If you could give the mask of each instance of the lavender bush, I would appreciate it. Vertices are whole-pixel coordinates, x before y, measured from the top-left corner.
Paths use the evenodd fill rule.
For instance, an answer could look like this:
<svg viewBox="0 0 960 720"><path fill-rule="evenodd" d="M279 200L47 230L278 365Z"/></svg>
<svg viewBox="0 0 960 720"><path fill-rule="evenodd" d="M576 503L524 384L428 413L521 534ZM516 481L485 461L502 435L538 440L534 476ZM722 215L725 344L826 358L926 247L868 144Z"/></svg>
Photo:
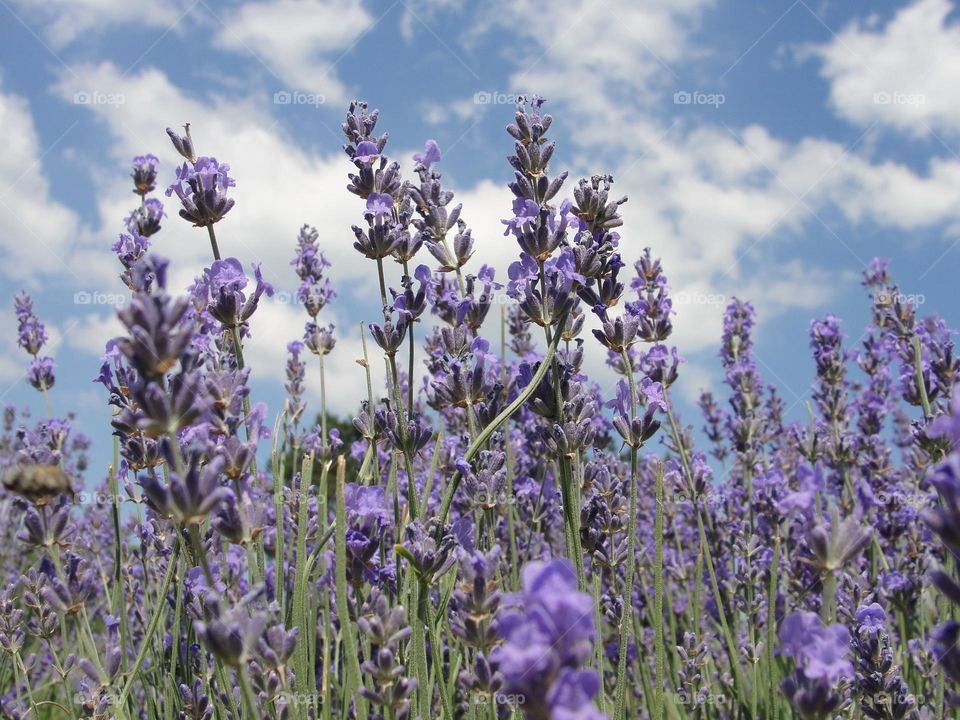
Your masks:
<svg viewBox="0 0 960 720"><path fill-rule="evenodd" d="M108 344L97 379L112 410L115 461L99 486L86 476L87 440L65 419L8 407L4 414L0 619L0 715L11 718L299 718L534 720L782 718L945 718L958 706L960 581L954 560L960 548L960 394L951 332L938 317L919 317L878 259L863 279L873 318L860 346L851 348L832 314L811 323L810 346L816 370L806 423L787 423L777 391L761 375L751 353L755 308L737 299L725 311L721 352L726 387L701 397L702 420L685 425L673 401L683 362L670 343L673 314L665 270L652 252L619 235L624 205L608 175L569 182L552 171L551 117L537 98L521 102L510 126L513 206L504 210L504 234L519 252L505 279L482 263L462 208L443 184L441 147L429 139L408 179L389 155L376 110L355 101L342 126L357 210L354 246L378 277L380 306L370 307L364 336L366 387L350 426L327 414L325 364L338 347L324 308L336 299L320 231L305 224L290 244L305 332L288 345L286 404L276 418L252 394L244 351L261 299L274 293L251 258L222 257L215 226L230 212L243 171L200 153L189 130L167 131L184 164L166 169L150 154L133 159L133 190L140 198L114 248L131 301L118 312L125 333ZM161 229L176 214L207 233L212 257L188 289L169 286ZM29 380L50 406L56 367L42 352L47 336L28 296L13 302ZM583 367L587 353L603 356L616 383L588 377ZM307 407L303 382L319 372L321 407ZM387 386L376 388L369 369L383 360ZM166 205L151 193L173 172ZM86 487L98 502L77 504L75 493Z"/></svg>

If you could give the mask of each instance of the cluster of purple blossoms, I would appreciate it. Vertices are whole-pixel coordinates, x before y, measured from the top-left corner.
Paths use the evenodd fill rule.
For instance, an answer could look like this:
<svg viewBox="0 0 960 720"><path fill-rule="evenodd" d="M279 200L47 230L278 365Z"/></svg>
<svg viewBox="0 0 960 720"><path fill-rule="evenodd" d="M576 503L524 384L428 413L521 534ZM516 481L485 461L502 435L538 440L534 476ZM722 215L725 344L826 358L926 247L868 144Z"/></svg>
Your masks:
<svg viewBox="0 0 960 720"><path fill-rule="evenodd" d="M15 309L18 325L18 345L32 356L27 372L28 382L39 391L45 393L55 384L55 363L52 357L39 355L48 338L45 327L35 315L32 300L26 293L21 293L15 297Z"/></svg>
<svg viewBox="0 0 960 720"><path fill-rule="evenodd" d="M209 227L222 219L234 207L235 201L227 196L228 189L236 184L234 179L229 176L230 166L225 163L219 163L216 158L204 156L196 157L189 125L185 125L185 135L180 136L168 128L167 133L179 153L186 161L178 168L176 181L169 185L165 192L166 197L170 197L175 194L181 203L180 216L199 227Z"/></svg>
<svg viewBox="0 0 960 720"><path fill-rule="evenodd" d="M152 197L162 168L152 154L134 158L131 176L140 203L114 247L131 299L117 312L124 332L108 344L97 381L106 390L117 458L98 483L85 478L89 443L66 417L31 422L29 412L6 407L0 429L0 516L5 518L0 564L12 586L0 594L0 715L19 719L61 711L73 717L311 720L318 717L567 720L740 720L859 717L875 720L938 720L956 712L960 630L950 606L960 603L954 558L960 550L960 364L943 318L922 316L880 259L864 273L873 315L860 343L851 347L837 317L827 314L809 327L813 383L807 417L793 422L776 390L765 382L756 350L757 312L749 302L734 298L724 312L720 356L725 384L700 398L703 433L684 422L676 401L683 363L671 340L676 318L666 271L649 248L630 259L620 196L610 175L596 174L566 187L543 98L521 98L508 130L513 146L503 242L517 252L504 279L474 257L482 251L440 172L441 148L428 139L406 179L378 127L380 112L352 102L342 127L357 215L353 247L370 262L370 286L380 290L361 333L357 376L343 377L329 306L337 300L317 227L292 225L289 278L219 250L215 226L233 207L229 166L197 153L189 130L169 137L184 160L166 194L178 196L183 219L206 230L213 255L188 289L172 288L167 262L157 256L164 206ZM263 452L268 410L255 399L244 348L265 318L260 303L287 282L306 311L304 333L286 344L285 402L275 418L271 452ZM40 361L47 336L26 295L16 299L19 344L31 355L31 382L47 394L54 376ZM327 370L362 389L346 421L327 408ZM319 408L312 408L310 358L319 364Z"/></svg>
<svg viewBox="0 0 960 720"><path fill-rule="evenodd" d="M597 672L583 667L591 657L597 637L590 594L576 591L577 577L572 564L563 560L529 563L523 568L521 593L506 596L496 622L496 631L503 640L490 657L504 677L504 692L522 697L521 705L528 720L549 720L553 718L580 718L584 720L600 720L604 717L591 702L600 690L600 679Z"/></svg>
<svg viewBox="0 0 960 720"><path fill-rule="evenodd" d="M803 719L819 720L830 717L839 709L843 700L842 683L854 680L854 670L850 658L850 632L845 626L837 624L824 626L816 614L807 612L798 612L787 616L781 624L779 634L781 645L780 652L794 661L796 673L784 682L784 691Z"/></svg>

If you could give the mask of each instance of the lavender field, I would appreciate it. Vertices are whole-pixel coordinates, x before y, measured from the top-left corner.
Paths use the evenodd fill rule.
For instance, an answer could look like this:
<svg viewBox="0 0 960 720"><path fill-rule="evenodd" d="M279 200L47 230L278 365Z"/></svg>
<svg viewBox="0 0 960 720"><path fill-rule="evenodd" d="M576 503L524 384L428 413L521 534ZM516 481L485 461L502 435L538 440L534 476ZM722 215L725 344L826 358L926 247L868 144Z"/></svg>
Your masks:
<svg viewBox="0 0 960 720"><path fill-rule="evenodd" d="M498 211L500 237L470 230L476 215L444 175L446 148L424 124L422 150L407 155L388 132L391 114L361 100L343 103L339 189L271 236L297 285L289 298L299 325L285 343L285 383L251 357L255 336L272 330L267 308L284 294L228 221L249 202L244 156L212 157L221 139L201 122L154 126L139 154L112 170L126 182L127 208L96 252L114 280L116 335L82 374L111 419L97 428L75 413L60 373L85 359L54 354L59 336L43 313L46 285L10 294L5 311L14 321L18 369L31 393L4 403L0 443L0 717L211 720L834 720L939 720L960 716L960 364L944 312L899 285L897 263L876 256L853 278L868 325L861 329L826 310L807 325L809 391L795 402L785 397L782 379L756 353L762 306L747 295L724 297L716 357L721 381L698 393L678 340L690 294L672 289L671 249L648 243L616 176L564 171L581 163L556 138L564 107L533 94L490 109L507 129L486 152L503 160L509 200ZM351 244L371 288L365 296L338 282L338 248ZM190 266L174 247L184 228L205 259ZM324 207L351 213L352 227L323 221ZM334 321L345 316L362 318L354 331ZM282 402L268 402L263 387L273 383ZM329 401L348 393L351 410ZM112 448L104 465L94 443Z"/></svg>

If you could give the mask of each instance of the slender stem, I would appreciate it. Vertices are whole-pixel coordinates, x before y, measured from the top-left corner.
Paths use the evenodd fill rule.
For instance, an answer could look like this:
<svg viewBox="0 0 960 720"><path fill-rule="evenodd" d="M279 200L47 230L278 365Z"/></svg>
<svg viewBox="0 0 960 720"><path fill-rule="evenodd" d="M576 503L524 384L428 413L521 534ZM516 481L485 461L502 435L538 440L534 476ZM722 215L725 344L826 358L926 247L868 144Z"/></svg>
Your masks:
<svg viewBox="0 0 960 720"><path fill-rule="evenodd" d="M395 355L391 354L388 357L390 370L393 377L393 386L399 424L401 442L403 446L402 450L407 478L407 497L410 515L411 519L415 520L419 515L419 505L417 497L416 483L413 464L413 455L409 440L409 435L406 417L403 409L399 379Z"/></svg>
<svg viewBox="0 0 960 720"><path fill-rule="evenodd" d="M407 416L411 417L413 413L414 397L414 378L415 352L414 323L411 322L408 331L408 377L407 400ZM407 260L403 260L403 264L404 274L409 277L409 269Z"/></svg>
<svg viewBox="0 0 960 720"><path fill-rule="evenodd" d="M220 260L221 256L218 245L214 229L212 224L206 226L208 231L209 238L213 255L215 260Z"/></svg>
<svg viewBox="0 0 960 720"><path fill-rule="evenodd" d="M251 685L246 664L244 663L237 667L237 674L245 706L250 718L254 718L258 717L258 704Z"/></svg>
<svg viewBox="0 0 960 720"><path fill-rule="evenodd" d="M627 620L630 614L627 609L633 607L633 586L636 557L635 558L638 469L638 445L631 440L630 447L630 469L629 509L627 529L626 573L622 615L620 620L618 658L615 688L614 720L622 720L624 716L626 697L626 661L629 627ZM633 368L627 350L622 350L621 355L629 386L630 400L631 426L637 414L637 398ZM659 689L655 689L655 704L656 720L662 718L662 705L659 701ZM662 622L662 614L653 620L658 627ZM658 651L657 662L658 669L662 660ZM660 516L659 502L656 516Z"/></svg>
<svg viewBox="0 0 960 720"><path fill-rule="evenodd" d="M586 585L579 531L579 507L573 487L569 458L561 453L558 458L560 473L560 482L564 514L566 542L576 568L579 590L586 591ZM557 417L557 422L564 423L564 413L559 366L555 354L549 359L554 378L554 395ZM541 295L545 303L547 294L544 264L541 261L539 271L540 277ZM544 325L545 339L549 347L552 343L551 329L549 323ZM556 335L560 339L566 318L564 316L556 327Z"/></svg>
<svg viewBox="0 0 960 720"><path fill-rule="evenodd" d="M767 604L767 669L769 688L769 712L771 720L777 720L778 712L778 697L774 658L774 652L776 636L776 618L778 577L780 556L780 548L781 540L779 528L776 528L773 545L773 556L771 565Z"/></svg>
<svg viewBox="0 0 960 720"><path fill-rule="evenodd" d="M326 392L324 354L319 354L320 376L321 410L321 429L323 442L326 443L328 435L327 430L327 415Z"/></svg>
<svg viewBox="0 0 960 720"><path fill-rule="evenodd" d="M300 484L298 488L297 521L295 553L296 557L296 567L294 573L294 594L292 608L292 625L299 628L299 637L303 640L295 645L294 660L299 685L306 686L309 671L306 640L308 636L306 625L307 618L305 613L306 587L309 581L305 567L307 563L306 543L309 505L309 489L312 483L313 473L313 458L308 453L304 458L302 466ZM325 506L321 503L318 507L322 508L325 515Z"/></svg>
<svg viewBox="0 0 960 720"><path fill-rule="evenodd" d="M926 388L926 384L923 376L922 353L919 337L914 335L913 339L914 361L914 369L917 383L920 395L921 403L925 418L931 417L931 408Z"/></svg>
<svg viewBox="0 0 960 720"><path fill-rule="evenodd" d="M432 685L428 679L427 651L426 647L427 637L426 627L427 609L429 602L429 589L426 582L418 578L416 582L411 583L411 592L416 609L416 616L413 622L411 642L412 646L411 651L413 669L418 679L417 697L420 717L428 717L430 707L432 703Z"/></svg>
<svg viewBox="0 0 960 720"><path fill-rule="evenodd" d="M539 367L530 382L506 408L499 414L480 432L471 444L464 455L464 461L468 462L479 452L491 435L523 405L535 391L546 375L562 334L558 333L554 337ZM449 513L453 498L463 477L457 469L448 482L442 499L438 517L438 539L442 536L443 526ZM565 315L561 320L561 326L565 321Z"/></svg>
<svg viewBox="0 0 960 720"><path fill-rule="evenodd" d="M365 338L365 325L361 320L360 327L360 333L363 356L363 366L365 370L368 399L368 406L367 411L372 425L374 409L374 400L372 386L372 381L369 360ZM373 465L373 475L376 479L376 484L380 482L379 456L377 450L375 437L370 440L370 448L372 456Z"/></svg>
<svg viewBox="0 0 960 720"><path fill-rule="evenodd" d="M723 635L726 641L728 657L737 688L742 689L744 685L738 660L739 656L737 645L728 625L723 597L717 580L713 556L708 541L700 499L693 492L693 477L689 458L674 415L666 386L663 392L672 437L678 449L686 481L691 491L700 542L712 589L715 599L717 612ZM708 514L707 521L711 520Z"/></svg>
<svg viewBox="0 0 960 720"><path fill-rule="evenodd" d="M190 523L188 526L188 532L197 563L201 565L209 588L212 590L216 587L216 582L209 564L199 531L199 523Z"/></svg>
<svg viewBox="0 0 960 720"><path fill-rule="evenodd" d="M655 590L654 609L655 652L656 656L656 686L655 690L656 710L655 720L663 719L664 705L665 667L665 650L663 620L664 586L663 547L664 519L664 493L663 470L662 465L658 464L656 475L655 546L654 573Z"/></svg>
<svg viewBox="0 0 960 720"><path fill-rule="evenodd" d="M335 571L335 583L337 612L339 617L345 672L344 696L345 700L344 715L347 710L347 704L353 697L356 708L356 718L366 718L367 705L366 700L358 691L362 686L358 651L353 629L355 625L350 618L347 593L346 560L346 521L345 490L345 459L341 455L337 460L336 485Z"/></svg>
<svg viewBox="0 0 960 720"><path fill-rule="evenodd" d="M837 581L836 572L832 569L826 569L822 581L823 593L821 611L821 618L824 624L829 624L834 622L835 614L835 607L836 585Z"/></svg>
<svg viewBox="0 0 960 720"><path fill-rule="evenodd" d="M601 633L602 622L601 609L600 611L602 590L601 583L602 580L600 570L594 565L591 572L592 576L592 582L594 613L594 622L599 638L602 638ZM605 648L602 639L596 643L595 652L595 658L596 666L601 678L604 677L604 668ZM606 693L601 691L598 695L598 701L600 712L606 717Z"/></svg>
<svg viewBox="0 0 960 720"><path fill-rule="evenodd" d="M123 554L119 505L120 501L119 492L119 484L116 469L119 465L119 439L115 436L113 440L114 461L108 471L108 477L111 496L111 507L115 538L114 557L115 566L113 577L115 585L113 601L113 611L119 613L120 621L121 663L120 668L125 670L127 659L126 660L128 629L127 625L126 602L123 580Z"/></svg>
<svg viewBox="0 0 960 720"><path fill-rule="evenodd" d="M282 530L284 526L284 502L283 493L285 468L283 466L285 453L278 451L278 446L280 435L280 428L284 421L286 411L281 411L275 421L271 456L275 518L276 527ZM284 538L284 532L276 532L275 545L274 588L276 600L280 607L282 617L286 617L285 596L285 577L284 573L286 561Z"/></svg>
<svg viewBox="0 0 960 720"><path fill-rule="evenodd" d="M145 658L162 615L166 608L165 597L176 568L180 549L179 534L175 538L171 557L159 591L160 600L156 606L144 636L143 643L118 700L118 706L123 707Z"/></svg>
<svg viewBox="0 0 960 720"><path fill-rule="evenodd" d="M53 407L48 388L44 387L42 394L44 402L48 417L53 418Z"/></svg>

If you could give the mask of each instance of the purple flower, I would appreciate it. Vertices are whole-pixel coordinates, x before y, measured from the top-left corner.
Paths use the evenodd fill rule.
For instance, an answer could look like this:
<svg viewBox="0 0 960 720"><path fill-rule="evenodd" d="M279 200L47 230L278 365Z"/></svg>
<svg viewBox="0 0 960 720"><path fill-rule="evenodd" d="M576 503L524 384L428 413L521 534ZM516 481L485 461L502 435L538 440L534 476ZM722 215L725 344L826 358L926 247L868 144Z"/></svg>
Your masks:
<svg viewBox="0 0 960 720"><path fill-rule="evenodd" d="M149 248L150 244L149 239L135 231L131 231L131 235L121 234L116 242L111 247L125 269L130 269L143 258Z"/></svg>
<svg viewBox="0 0 960 720"><path fill-rule="evenodd" d="M133 163L131 175L134 182L134 193L143 196L155 189L155 183L157 174L158 158L151 154L147 154L142 156L138 156L133 159Z"/></svg>
<svg viewBox="0 0 960 720"><path fill-rule="evenodd" d="M367 198L366 207L367 212L371 213L375 216L379 216L384 215L389 216L392 212L394 204L393 197L386 193L373 193Z"/></svg>
<svg viewBox="0 0 960 720"><path fill-rule="evenodd" d="M144 237L152 236L160 230L162 218L166 215L162 202L154 197L146 200L142 206L135 209L126 217L124 223L131 234L138 234Z"/></svg>
<svg viewBox="0 0 960 720"><path fill-rule="evenodd" d="M34 314L32 298L25 293L20 293L15 298L15 310L18 322L18 345L32 355L37 355L47 340L47 334L44 326Z"/></svg>
<svg viewBox="0 0 960 720"><path fill-rule="evenodd" d="M371 164L380 156L380 151L375 143L368 140L363 140L357 144L354 156L354 160L362 164Z"/></svg>
<svg viewBox="0 0 960 720"><path fill-rule="evenodd" d="M441 152L439 146L436 141L432 139L427 139L423 153L415 153L412 158L414 162L429 170L432 164L441 161Z"/></svg>
<svg viewBox="0 0 960 720"><path fill-rule="evenodd" d="M522 569L522 591L505 597L494 628L505 642L494 650L491 658L497 665L504 678L504 691L509 694L522 694L525 698L524 710L527 717L536 720L559 717L582 717L573 713L586 707L600 688L595 671L579 669L592 656L596 633L593 621L593 603L590 595L578 591L575 571L570 562L564 559L530 562Z"/></svg>
<svg viewBox="0 0 960 720"><path fill-rule="evenodd" d="M180 216L199 227L212 225L222 219L234 206L235 201L227 196L227 189L236 185L235 180L228 175L229 164L220 164L214 157L199 157L194 163L185 163L178 169L176 181L169 186L165 193L169 197L175 193L181 202Z"/></svg>
<svg viewBox="0 0 960 720"><path fill-rule="evenodd" d="M886 614L882 607L877 603L873 603L867 606L862 606L858 608L855 614L855 620L858 625L858 632L865 633L873 635L878 633L885 632Z"/></svg>
<svg viewBox="0 0 960 720"><path fill-rule="evenodd" d="M850 634L846 627L839 624L823 626L819 617L813 612L795 612L786 617L781 625L779 636L781 641L780 653L792 658L808 679L822 682L828 685L833 685L842 678L853 679L853 667L849 659Z"/></svg>
<svg viewBox="0 0 960 720"><path fill-rule="evenodd" d="M389 509L384 489L378 486L365 486L347 482L344 489L345 504L348 512L348 521L352 524L358 524L362 526L369 526L376 522L385 525L392 525L392 513Z"/></svg>
<svg viewBox="0 0 960 720"><path fill-rule="evenodd" d="M49 357L36 357L32 359L28 368L27 378L31 385L39 391L43 392L53 387L55 380L54 374L55 364L54 360Z"/></svg>
<svg viewBox="0 0 960 720"><path fill-rule="evenodd" d="M207 303L207 309L213 317L227 327L232 327L245 323L255 311L263 294L272 297L274 292L272 285L266 282L262 275L260 265L255 263L252 265L256 282L254 293L248 298L243 291L249 282L238 259L230 257L216 261L204 271L204 276L195 282L193 290L194 297L198 302Z"/></svg>
<svg viewBox="0 0 960 720"><path fill-rule="evenodd" d="M331 324L325 327L309 321L305 326L304 335L304 342L307 348L315 355L326 355L330 353L334 347L336 342L333 332L335 327Z"/></svg>
<svg viewBox="0 0 960 720"><path fill-rule="evenodd" d="M218 603L208 596L205 621L194 622L194 629L209 650L229 666L238 667L246 662L261 638L266 628L266 614L260 611L250 611L246 606L260 593L256 591L241 600L238 604L226 612L221 614Z"/></svg>
<svg viewBox="0 0 960 720"><path fill-rule="evenodd" d="M948 441L952 450L960 450L960 383L954 386L949 408L949 412L939 416L931 422L927 429L927 436L934 438L943 438Z"/></svg>

